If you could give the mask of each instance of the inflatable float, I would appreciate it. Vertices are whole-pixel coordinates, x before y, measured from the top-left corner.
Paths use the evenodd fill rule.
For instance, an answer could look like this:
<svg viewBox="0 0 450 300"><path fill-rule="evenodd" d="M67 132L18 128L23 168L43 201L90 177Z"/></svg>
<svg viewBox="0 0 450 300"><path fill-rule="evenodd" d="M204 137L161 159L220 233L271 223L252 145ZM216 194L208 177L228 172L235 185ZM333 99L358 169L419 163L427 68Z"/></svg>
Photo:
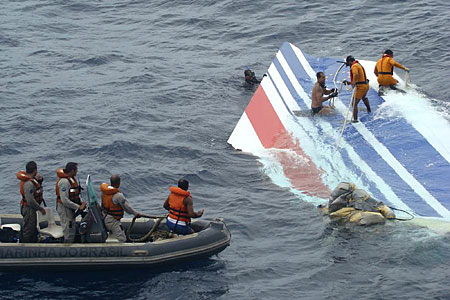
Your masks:
<svg viewBox="0 0 450 300"><path fill-rule="evenodd" d="M334 99L335 114L327 116L312 116L310 112L312 87L316 81L316 72L323 71L327 77L326 86L341 89L343 80L349 80L349 69L336 58L321 58L308 55L295 46L286 42L281 46L267 72L227 141L235 148L256 155L263 165L264 172L278 185L286 187L308 201L319 204L330 196L332 188L342 181L352 182L386 204L410 212L419 217L450 221L450 125L446 113L439 112L433 103L412 86L406 88L403 80L395 74L406 94L390 91L379 97L377 80L373 73L375 62L360 60L370 81L370 89L367 95L373 112L359 111L359 123L349 123L352 112L348 113L352 92L342 89L338 97Z"/></svg>
<svg viewBox="0 0 450 300"><path fill-rule="evenodd" d="M134 242L120 243L109 240L105 243L81 243L65 244L56 240L52 242L26 243L0 242L0 272L26 269L47 270L51 269L68 270L80 269L85 270L91 270L96 269L101 270L123 268L144 268L196 260L205 257L209 257L222 251L230 244L231 235L223 221L219 220L197 220L192 223L192 228L198 232L184 236L178 236L145 242ZM155 223L155 219L142 218L136 222L131 235L137 238L142 236L149 232ZM22 216L1 214L0 218L3 230L22 224ZM122 222L124 230L128 230L132 220L126 217ZM162 221L158 228L162 231L168 229ZM60 220L56 219L56 223L58 226Z"/></svg>
<svg viewBox="0 0 450 300"><path fill-rule="evenodd" d="M214 220L192 220L191 227L196 232L186 235L178 235L171 233L165 222L165 216L148 216L138 219L123 218L121 222L129 242L120 243L115 239L109 238L103 220L101 209L97 203L95 192L90 182L90 175L86 182L88 189L88 210L86 215L77 218L76 227L78 228L74 243L64 243L63 233L59 218L55 218L52 209L47 207L45 216L37 211L37 224L39 243L20 243L20 229L23 223L21 215L0 214L0 272L22 270L47 270L51 269L68 270L99 270L123 268L145 268L197 260L205 257L209 257L222 251L230 244L231 234L223 220L219 218Z"/></svg>

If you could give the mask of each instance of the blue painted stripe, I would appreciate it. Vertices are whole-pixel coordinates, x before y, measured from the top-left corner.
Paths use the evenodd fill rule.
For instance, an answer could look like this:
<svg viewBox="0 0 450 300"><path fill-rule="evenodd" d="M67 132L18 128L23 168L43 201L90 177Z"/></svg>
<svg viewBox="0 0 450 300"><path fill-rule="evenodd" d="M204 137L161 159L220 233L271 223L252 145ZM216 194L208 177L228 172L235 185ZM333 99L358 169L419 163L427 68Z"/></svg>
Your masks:
<svg viewBox="0 0 450 300"><path fill-rule="evenodd" d="M302 100L300 96L296 94L295 89L289 79L285 71L276 57L273 61L273 63L280 75L286 86L290 92L292 96L302 110L310 110L310 106L309 108Z"/></svg>
<svg viewBox="0 0 450 300"><path fill-rule="evenodd" d="M270 73L271 72L268 72L268 76L276 90L280 97L286 109L289 113L290 115L294 116L292 112L288 106L286 102L282 96L272 77Z"/></svg>
<svg viewBox="0 0 450 300"><path fill-rule="evenodd" d="M352 143L358 145L356 149L357 153L362 157L368 156L373 157L377 157L377 159L366 161L372 169L389 184L395 193L414 210L422 214L430 216L439 216L436 212L403 181L395 172L378 154L360 135L358 132L353 130L353 132L346 131L347 140L352 140ZM301 86L306 90L309 85L311 89L313 84L309 76L304 69L289 44L288 47L282 47L282 52L285 58L298 80ZM356 143L354 143L356 136L361 140ZM371 93L375 93L372 89ZM359 145L364 144L364 147ZM378 162L375 164L372 162Z"/></svg>
<svg viewBox="0 0 450 300"><path fill-rule="evenodd" d="M345 153L342 157L347 166L354 172L359 176L366 186L369 186L373 196L382 201L389 203L385 197L381 192L369 178L363 173L362 173L360 168L358 168L350 158L347 152L343 152ZM281 66L277 59L277 64L275 64L280 74L285 74L282 77L284 83L288 88L288 90L293 98L301 102L302 106L306 106L304 100L297 93L291 82L287 76L284 70ZM298 64L300 65L294 66L289 65L291 69L303 70L302 64ZM324 142L331 145L334 145L334 141L330 140L325 140ZM306 133L310 136L311 139L318 137L313 137L306 129ZM279 91L278 87L277 90L281 98L283 98ZM301 123L296 119L297 123L302 127ZM317 129L321 129L318 125ZM276 86L275 81L274 84Z"/></svg>

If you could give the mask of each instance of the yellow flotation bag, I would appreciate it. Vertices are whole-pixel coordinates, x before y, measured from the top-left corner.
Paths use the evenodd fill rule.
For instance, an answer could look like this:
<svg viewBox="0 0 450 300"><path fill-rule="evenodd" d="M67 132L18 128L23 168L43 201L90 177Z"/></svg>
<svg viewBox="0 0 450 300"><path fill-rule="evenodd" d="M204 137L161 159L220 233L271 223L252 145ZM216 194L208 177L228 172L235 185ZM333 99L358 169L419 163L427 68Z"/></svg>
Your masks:
<svg viewBox="0 0 450 300"><path fill-rule="evenodd" d="M357 210L351 207L346 207L330 214L329 216L334 219L338 219L346 223L348 222L357 224L358 225L364 225L383 224L386 219L381 213Z"/></svg>
<svg viewBox="0 0 450 300"><path fill-rule="evenodd" d="M322 211L330 216L330 218L341 221L345 223L349 222L359 225L383 224L386 219L395 219L395 215L391 209L382 202L374 199L365 191L357 188L353 183L341 182L333 191L330 196L329 201L327 206L321 206Z"/></svg>

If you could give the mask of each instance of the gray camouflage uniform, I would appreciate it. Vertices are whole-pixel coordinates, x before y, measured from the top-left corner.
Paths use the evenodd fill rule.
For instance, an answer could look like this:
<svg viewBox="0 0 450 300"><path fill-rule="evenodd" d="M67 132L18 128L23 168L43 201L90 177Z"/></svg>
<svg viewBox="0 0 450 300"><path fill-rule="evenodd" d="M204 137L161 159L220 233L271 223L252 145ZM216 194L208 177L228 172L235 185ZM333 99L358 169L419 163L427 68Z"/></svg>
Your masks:
<svg viewBox="0 0 450 300"><path fill-rule="evenodd" d="M64 239L64 243L73 243L75 239L76 230L75 223L75 210L79 209L80 205L73 202L69 199L69 190L71 187L69 180L65 178L63 178L58 182L58 186L62 203L57 203L57 207L56 209L60 217L63 228Z"/></svg>
<svg viewBox="0 0 450 300"><path fill-rule="evenodd" d="M36 190L35 185L30 181L24 182L23 188L25 199L28 205L26 206L21 206L21 213L23 217L22 236L22 242L27 243L33 243L37 242L37 220L36 211L40 210L40 206L34 198L34 194Z"/></svg>
<svg viewBox="0 0 450 300"><path fill-rule="evenodd" d="M126 242L126 236L121 223L120 220L115 219L112 215L106 214L104 221L107 231L111 232L112 236L121 242ZM119 192L114 195L112 199L112 203L120 205L126 212L133 215L139 214L128 204L128 202L124 196L123 193Z"/></svg>

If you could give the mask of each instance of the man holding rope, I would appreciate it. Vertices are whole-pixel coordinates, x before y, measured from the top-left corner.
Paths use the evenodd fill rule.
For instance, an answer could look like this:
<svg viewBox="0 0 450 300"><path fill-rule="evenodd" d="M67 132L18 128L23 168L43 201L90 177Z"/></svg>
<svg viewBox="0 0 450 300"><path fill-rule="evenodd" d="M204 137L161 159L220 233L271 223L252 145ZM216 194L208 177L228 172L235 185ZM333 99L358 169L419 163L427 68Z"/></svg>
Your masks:
<svg viewBox="0 0 450 300"><path fill-rule="evenodd" d="M365 71L363 67L354 57L350 55L346 59L346 65L351 66L350 73L350 82L344 81L345 84L351 84L354 89L356 89L354 92L352 102L353 100L353 117L352 122L355 123L359 122L358 119L358 104L361 99L367 108L367 112L370 114L371 110L368 98L366 96L369 89L369 80L367 79Z"/></svg>
<svg viewBox="0 0 450 300"><path fill-rule="evenodd" d="M325 82L326 78L323 72L316 73L317 81L314 85L312 92L312 100L311 107L313 116L317 114L323 115L332 113L335 110L329 106L323 106L322 103L331 99L332 98L337 96L338 94L337 90L334 88L330 90L326 89ZM329 96L324 97L324 94Z"/></svg>
<svg viewBox="0 0 450 300"><path fill-rule="evenodd" d="M393 51L388 49L384 53L380 59L377 62L373 73L377 76L377 80L379 84L379 90L378 94L382 97L384 89L389 88L393 90L397 90L403 93L407 93L397 87L398 81L393 76L393 71L394 67L400 68L404 70L409 73L409 69L394 60L394 56Z"/></svg>
<svg viewBox="0 0 450 300"><path fill-rule="evenodd" d="M108 231L111 232L112 236L117 239L120 243L126 242L126 236L122 226L121 220L123 216L125 211L130 214L132 214L139 218L143 215L136 211L129 205L127 200L123 194L119 189L120 185L120 175L112 175L110 179L110 186L106 183L101 184L100 188L102 195L102 209L105 215L104 220L105 226Z"/></svg>

